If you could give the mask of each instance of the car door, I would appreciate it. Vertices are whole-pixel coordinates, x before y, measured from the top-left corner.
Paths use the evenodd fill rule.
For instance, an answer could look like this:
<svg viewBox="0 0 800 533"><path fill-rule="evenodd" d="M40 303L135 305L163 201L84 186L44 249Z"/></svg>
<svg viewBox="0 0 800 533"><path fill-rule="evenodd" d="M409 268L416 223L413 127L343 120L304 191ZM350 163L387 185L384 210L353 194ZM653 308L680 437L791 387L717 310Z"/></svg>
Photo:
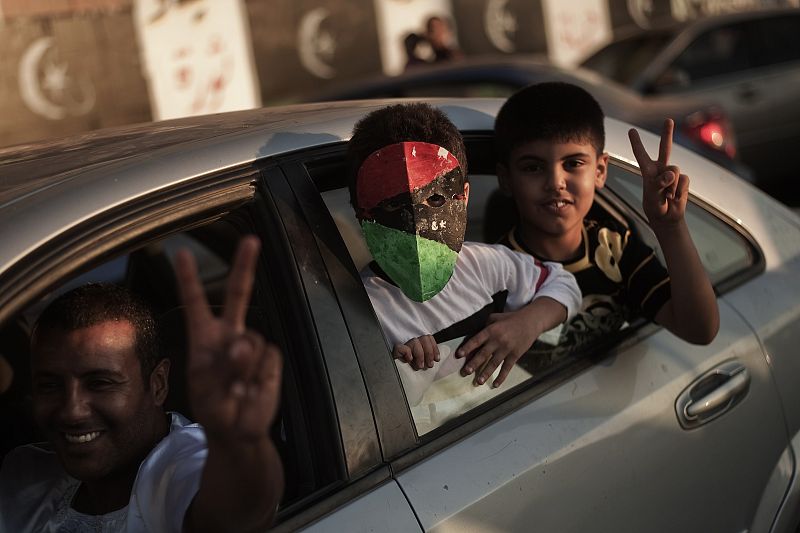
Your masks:
<svg viewBox="0 0 800 533"><path fill-rule="evenodd" d="M787 479L773 473L786 465L786 433L780 406L759 341L734 309L720 301L721 330L710 346L691 346L654 325L638 325L622 343L488 395L486 400L437 426L422 428L415 409L404 403L397 373L355 270L365 261L358 247L343 181L341 158L334 153L296 170L293 188L309 182L302 174L307 171L324 200L308 207L320 219L310 225L324 249L329 272L343 268L333 281L370 395L383 451L423 530L570 531L741 531L749 528L762 508L775 511ZM698 214L692 230L707 233L703 240L715 283L722 289L742 282L762 269L758 249L747 236L697 206ZM624 200L637 195L624 187L634 187L641 179L632 168L616 161L613 172L621 177L608 185L628 196L607 195L607 201L642 226L642 218ZM490 168L491 137L468 139L471 169ZM489 193L495 184L485 186L473 175L470 205L483 203L475 196ZM694 422L685 420L686 405L693 404L691 412L710 401L712 411L693 414ZM714 248L724 236L725 250Z"/></svg>
<svg viewBox="0 0 800 533"><path fill-rule="evenodd" d="M290 270L285 278L297 280L307 304L305 317L288 319L294 324L305 324L305 328L292 330L287 342L297 348L292 352L306 361L296 367L301 375L314 368L324 368L324 374L315 380L327 390L320 390L317 401L331 406L324 418L309 419L308 423L314 425L334 425L326 437L335 436L335 440L310 443L312 448L340 448L345 467L334 475L336 482L280 511L274 531L368 531L372 530L406 532L420 530L419 522L382 456L392 451L386 442L379 444L376 433L376 418L384 422L380 427L385 427L387 418L373 413L370 407L374 401L368 394L357 350L365 348L353 342L350 331L352 325L345 324L341 309L360 305L346 294L337 294L333 287L352 282L343 270L340 256L330 250L331 228L320 224L318 211L319 195L307 181L307 176L298 164L290 159L281 168L272 166L262 171L262 183L269 193L264 200L270 204L262 211L265 224L280 222L287 248L280 254L292 259L281 263ZM292 308L286 300L297 296L288 293L276 295L282 315L291 314ZM314 156L298 153L293 159L305 160ZM304 410L320 410L314 405L305 405ZM301 380L307 383L311 376L306 375Z"/></svg>
<svg viewBox="0 0 800 533"><path fill-rule="evenodd" d="M785 448L787 439L780 405L760 343L746 323L726 302L720 301L721 330L709 346L694 346L653 325L643 327L625 342L587 363L586 369L537 396L534 388L526 391L530 401L520 403L519 409L479 429L452 446L414 464L397 476L425 530L447 531L463 529L561 531L748 531L759 512L776 512L788 479L773 474L786 466ZM742 235L697 206L690 220L699 249L716 273L719 287L757 267L757 250ZM630 169L615 165L607 186L635 199L639 178ZM728 406L687 421L688 405L718 400Z"/></svg>

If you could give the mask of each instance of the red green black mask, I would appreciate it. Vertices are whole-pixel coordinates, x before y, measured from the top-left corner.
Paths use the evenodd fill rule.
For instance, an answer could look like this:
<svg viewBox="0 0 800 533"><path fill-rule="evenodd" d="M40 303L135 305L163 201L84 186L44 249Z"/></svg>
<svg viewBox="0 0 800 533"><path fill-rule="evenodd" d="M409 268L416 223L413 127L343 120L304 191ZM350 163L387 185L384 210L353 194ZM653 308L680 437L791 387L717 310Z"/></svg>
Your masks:
<svg viewBox="0 0 800 533"><path fill-rule="evenodd" d="M420 142L403 142L381 148L367 158L358 171L356 187L356 198L358 213L368 246L376 262L398 287L410 298L416 301L428 300L444 288L452 275L463 240L466 226L466 202L463 173L458 161L448 150L437 145Z"/></svg>

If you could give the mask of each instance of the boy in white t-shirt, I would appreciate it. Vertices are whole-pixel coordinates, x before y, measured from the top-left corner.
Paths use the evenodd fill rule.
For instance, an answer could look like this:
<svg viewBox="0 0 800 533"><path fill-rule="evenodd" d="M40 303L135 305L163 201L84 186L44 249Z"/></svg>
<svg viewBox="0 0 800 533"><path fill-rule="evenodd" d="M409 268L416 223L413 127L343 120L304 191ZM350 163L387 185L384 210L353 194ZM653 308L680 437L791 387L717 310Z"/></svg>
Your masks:
<svg viewBox="0 0 800 533"><path fill-rule="evenodd" d="M428 105L415 103L390 106L370 113L357 123L348 147L349 188L352 203L374 261L362 271L362 279L396 359L409 363L417 370L437 368L435 372L411 372L407 364L399 367L412 405L435 374L440 375L460 370L464 376L476 373L475 382L482 385L501 364L501 369L492 386L500 386L519 358L540 334L564 322L578 307L581 297L574 277L555 263L542 263L501 246L463 242L469 192L465 150L461 134L443 112ZM452 356L441 362L436 344L465 336L470 337Z"/></svg>

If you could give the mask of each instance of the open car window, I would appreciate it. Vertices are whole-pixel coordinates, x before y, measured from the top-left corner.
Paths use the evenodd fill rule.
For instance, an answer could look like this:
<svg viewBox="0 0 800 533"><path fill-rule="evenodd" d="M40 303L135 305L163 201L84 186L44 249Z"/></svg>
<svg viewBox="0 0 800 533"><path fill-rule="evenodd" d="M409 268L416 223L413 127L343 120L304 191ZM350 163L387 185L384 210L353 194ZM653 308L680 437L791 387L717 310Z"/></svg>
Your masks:
<svg viewBox="0 0 800 533"><path fill-rule="evenodd" d="M759 262L759 255L753 244L732 221L728 221L713 213L690 197L686 211L686 221L702 262L712 283L717 289L726 282L746 274L756 268ZM606 186L617 195L644 220L644 214L641 207L642 184L640 175L631 170L612 164L609 168L608 178ZM655 247L657 243L652 235L645 235Z"/></svg>
<svg viewBox="0 0 800 533"><path fill-rule="evenodd" d="M212 309L219 314L225 297L225 284L233 254L241 235L258 231L250 206L246 205L226 215L179 227L164 227L147 236L145 245L133 240L127 244L122 244L106 258L62 279L48 293L35 298L0 327L0 353L13 369L13 380L9 389L0 395L0 461L13 447L44 440L33 420L28 346L31 329L42 310L59 295L86 283L101 282L123 286L144 299L154 311L165 355L170 358L169 391L165 405L166 411L176 411L193 421L187 388L185 319L175 276L175 257L179 248L189 249L196 258L199 276ZM246 318L248 326L280 346L284 354L284 376L282 390L282 405L270 432L285 469L286 484L281 509L302 509L317 492L338 480L339 472L331 455L339 452L324 443L331 440L327 435L311 434L321 431L320 416L309 405L321 408L323 402L308 397L306 393L320 389L319 385L306 386L308 369L297 368L301 358L294 357L285 340L287 336L273 287L286 285L276 281L278 267L268 259L282 254L271 254L264 242L256 284Z"/></svg>
<svg viewBox="0 0 800 533"><path fill-rule="evenodd" d="M502 386L498 388L473 385L473 376L462 377L458 370L441 365L429 370L416 371L404 362L395 362L418 435L424 435L456 421L460 416L470 412L482 412L492 406L496 397L555 378L565 369L582 359L600 357L627 336L647 320L643 318L632 323L624 322L618 334L612 335L593 349L576 351L567 346L559 346L547 354L529 352L520 359ZM713 282L722 281L745 271L753 266L756 257L748 241L721 219L695 204L690 204L687 220ZM641 178L634 169L611 162L607 190L598 195L591 215L611 218L628 227L649 246L653 248L663 264L663 258L655 238L641 214ZM466 240L494 243L516 223L513 204L498 193L496 176L481 168L482 173L471 174ZM349 194L342 177L338 180L316 180L323 200L338 228L356 267L360 271L368 266L372 259L349 201ZM438 344L442 361L462 343L465 338L457 338ZM558 343L559 333L558 328L539 337L545 342ZM386 357L391 357L391 347L386 344ZM316 174L311 167L312 179Z"/></svg>

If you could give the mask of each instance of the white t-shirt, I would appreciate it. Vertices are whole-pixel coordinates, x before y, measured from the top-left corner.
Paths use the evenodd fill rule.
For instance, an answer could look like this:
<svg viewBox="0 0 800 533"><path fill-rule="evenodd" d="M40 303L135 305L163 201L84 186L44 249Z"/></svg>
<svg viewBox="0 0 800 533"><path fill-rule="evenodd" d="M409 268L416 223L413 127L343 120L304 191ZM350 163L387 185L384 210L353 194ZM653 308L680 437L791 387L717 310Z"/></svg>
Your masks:
<svg viewBox="0 0 800 533"><path fill-rule="evenodd" d="M459 254L453 275L443 290L426 302L416 302L405 296L399 288L379 277L368 267L361 271L361 277L381 325L390 350L393 346L423 335L433 335L467 319L491 303L495 294L508 290L504 310L517 310L537 298L547 296L564 305L570 318L581 304L581 293L573 275L563 269L560 263L539 262L529 255L513 251L504 246L465 242ZM415 373L405 362L396 362L409 402L414 405L434 379L438 379L461 368L465 359L454 360L454 351L449 351L449 356L444 358L432 369Z"/></svg>
<svg viewBox="0 0 800 533"><path fill-rule="evenodd" d="M109 532L181 532L185 513L198 490L207 452L204 429L176 413L171 413L170 432L154 448L140 466L132 491L129 503L126 507L103 515L85 515L72 509L71 503L81 483L63 470L54 452L35 445L19 446L7 455L0 470L0 533L16 533L54 531L66 533L90 531Z"/></svg>

